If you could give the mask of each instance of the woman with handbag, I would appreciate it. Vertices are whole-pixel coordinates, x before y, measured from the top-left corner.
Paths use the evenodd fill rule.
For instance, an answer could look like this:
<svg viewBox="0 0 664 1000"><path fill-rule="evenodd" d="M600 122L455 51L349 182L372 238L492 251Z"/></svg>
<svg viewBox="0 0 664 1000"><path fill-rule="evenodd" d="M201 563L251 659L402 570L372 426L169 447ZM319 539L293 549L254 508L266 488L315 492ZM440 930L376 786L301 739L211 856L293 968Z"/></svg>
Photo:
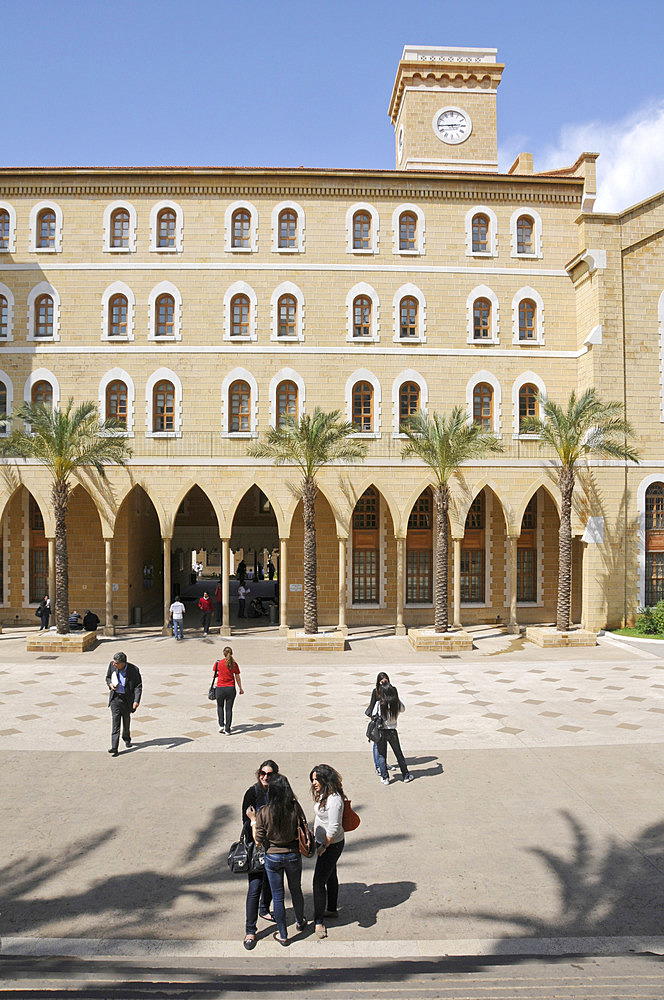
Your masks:
<svg viewBox="0 0 664 1000"><path fill-rule="evenodd" d="M272 896L265 869L251 871L251 864L248 873L248 888L246 900L246 914L245 935L243 943L246 950L251 950L256 946L257 916L274 923L274 918L270 912ZM242 804L243 837L247 845L254 846L252 831L252 820L260 808L268 803L268 786L272 776L279 773L279 766L269 758L261 764L256 773L257 781L245 793Z"/></svg>
<svg viewBox="0 0 664 1000"><path fill-rule="evenodd" d="M325 917L332 918L338 916L338 888L337 863L344 847L345 841L342 823L344 808L344 796L341 775L328 764L319 764L310 773L311 790L314 801L314 835L317 846L317 857L313 880L315 934L320 940L328 936L324 921Z"/></svg>
<svg viewBox="0 0 664 1000"><path fill-rule="evenodd" d="M374 714L380 714L381 720L381 725L378 731L378 739L376 743L378 766L382 783L389 784L386 761L387 745L391 746L401 770L403 782L409 782L415 779L409 772L401 747L397 730L397 721L400 714L405 711L405 707L399 698L397 689L388 683L380 687L378 700L374 709Z"/></svg>
<svg viewBox="0 0 664 1000"><path fill-rule="evenodd" d="M377 676L375 688L372 691L369 706L365 711L365 715L370 718L372 717L379 695L381 687L391 682L386 672L380 671ZM377 741L372 741L373 757L376 772L380 777L380 769L378 764L377 745Z"/></svg>
<svg viewBox="0 0 664 1000"><path fill-rule="evenodd" d="M267 804L256 811L250 806L247 811L256 844L263 845L265 852L265 869L272 894L274 916L278 929L273 936L278 943L285 947L289 943L288 939L284 899L284 873L287 879L296 919L296 929L301 932L306 926L307 922L304 916L304 901L301 885L302 859L299 845L298 826L307 821L286 777L276 773L268 781Z"/></svg>
<svg viewBox="0 0 664 1000"><path fill-rule="evenodd" d="M244 693L240 677L240 669L233 657L232 647L227 646L223 650L224 659L215 661L211 690L214 689L217 706L218 720L221 732L231 736L231 730L233 706L236 695L236 682L240 696Z"/></svg>

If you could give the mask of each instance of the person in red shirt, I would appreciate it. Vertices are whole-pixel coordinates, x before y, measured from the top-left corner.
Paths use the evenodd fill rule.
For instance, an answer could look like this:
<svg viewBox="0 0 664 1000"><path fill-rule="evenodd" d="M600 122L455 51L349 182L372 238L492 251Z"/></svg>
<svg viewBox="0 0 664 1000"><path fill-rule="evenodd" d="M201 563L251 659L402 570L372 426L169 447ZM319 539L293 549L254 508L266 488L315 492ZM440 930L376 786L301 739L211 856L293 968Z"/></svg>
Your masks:
<svg viewBox="0 0 664 1000"><path fill-rule="evenodd" d="M223 593L221 580L216 587L214 598L215 599L217 620L220 625L222 621L222 609Z"/></svg>
<svg viewBox="0 0 664 1000"><path fill-rule="evenodd" d="M201 612L201 624L205 635L208 635L213 607L213 603L209 596L207 590L198 602L198 607Z"/></svg>
<svg viewBox="0 0 664 1000"><path fill-rule="evenodd" d="M236 695L236 683L240 695L244 694L240 676L240 669L233 657L232 648L228 646L223 649L224 659L217 660L214 665L213 681L215 691L220 732L231 736L231 730L233 706Z"/></svg>

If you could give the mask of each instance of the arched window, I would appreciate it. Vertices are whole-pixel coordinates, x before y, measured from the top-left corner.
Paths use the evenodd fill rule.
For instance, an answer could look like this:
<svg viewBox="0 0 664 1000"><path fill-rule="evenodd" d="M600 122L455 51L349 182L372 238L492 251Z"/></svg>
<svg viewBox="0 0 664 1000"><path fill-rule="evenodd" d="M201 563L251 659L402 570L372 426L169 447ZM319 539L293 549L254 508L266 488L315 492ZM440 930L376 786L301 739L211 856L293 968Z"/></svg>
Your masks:
<svg viewBox="0 0 664 1000"><path fill-rule="evenodd" d="M113 248L129 248L130 226L130 214L125 208L115 209L111 216L110 231L110 246Z"/></svg>
<svg viewBox="0 0 664 1000"><path fill-rule="evenodd" d="M39 249L49 248L55 248L56 242L56 214L52 209L46 208L39 212L37 219L37 239L36 244Z"/></svg>
<svg viewBox="0 0 664 1000"><path fill-rule="evenodd" d="M233 297L231 301L231 330L230 332L232 337L248 337L250 333L250 302L248 296L244 294L238 294Z"/></svg>
<svg viewBox="0 0 664 1000"><path fill-rule="evenodd" d="M418 249L417 218L413 212L408 211L401 214L399 218L399 250L405 250L414 251Z"/></svg>
<svg viewBox="0 0 664 1000"><path fill-rule="evenodd" d="M530 255L534 254L534 221L529 215L522 215L517 219L516 228L516 232L517 254L521 254Z"/></svg>
<svg viewBox="0 0 664 1000"><path fill-rule="evenodd" d="M486 298L482 297L475 300L473 307L473 336L475 340L491 339L491 302Z"/></svg>
<svg viewBox="0 0 664 1000"><path fill-rule="evenodd" d="M418 334L418 302L413 296L407 296L402 299L400 303L400 334L401 338L415 338Z"/></svg>
<svg viewBox="0 0 664 1000"><path fill-rule="evenodd" d="M406 604L430 603L432 599L433 544L432 493L428 488L420 496L412 508L408 521L406 544Z"/></svg>
<svg viewBox="0 0 664 1000"><path fill-rule="evenodd" d="M155 385L153 392L153 432L172 432L175 428L175 387L170 381L162 380Z"/></svg>
<svg viewBox="0 0 664 1000"><path fill-rule="evenodd" d="M0 339L7 339L9 334L9 305L8 300L5 295L0 295Z"/></svg>
<svg viewBox="0 0 664 1000"><path fill-rule="evenodd" d="M536 539L537 517L537 495L535 494L528 503L522 519L520 536L517 541L517 602L537 602L537 544Z"/></svg>
<svg viewBox="0 0 664 1000"><path fill-rule="evenodd" d="M355 298L353 302L353 336L356 338L370 337L371 333L371 318L372 303L369 297L362 295Z"/></svg>
<svg viewBox="0 0 664 1000"><path fill-rule="evenodd" d="M378 578L379 532L379 498L376 489L370 486L358 500L353 513L353 590L352 599L354 604L377 603L379 599Z"/></svg>
<svg viewBox="0 0 664 1000"><path fill-rule="evenodd" d="M485 214L481 213L474 216L472 220L472 252L488 252L490 248L489 245L489 238L490 224L489 219Z"/></svg>
<svg viewBox="0 0 664 1000"><path fill-rule="evenodd" d="M165 208L158 213L157 220L157 248L176 248L177 219L175 210L169 208Z"/></svg>
<svg viewBox="0 0 664 1000"><path fill-rule="evenodd" d="M168 294L162 294L157 299L155 305L155 330L154 332L156 337L173 337L175 330L174 326L175 314L175 301L172 295Z"/></svg>
<svg viewBox="0 0 664 1000"><path fill-rule="evenodd" d="M52 338L54 331L54 304L53 299L50 295L47 294L37 297L34 308L34 334L35 338Z"/></svg>
<svg viewBox="0 0 664 1000"><path fill-rule="evenodd" d="M352 395L352 421L358 432L369 433L373 432L373 386L368 382L362 381L357 383L353 386Z"/></svg>
<svg viewBox="0 0 664 1000"><path fill-rule="evenodd" d="M0 414L7 415L7 403L8 399L7 388L4 382L0 382ZM5 421L0 421L0 434L5 435L7 432L7 425Z"/></svg>
<svg viewBox="0 0 664 1000"><path fill-rule="evenodd" d="M242 208L237 210L232 214L231 229L232 233L231 238L231 246L234 248L251 248L251 215L248 209Z"/></svg>
<svg viewBox="0 0 664 1000"><path fill-rule="evenodd" d="M127 403L128 397L127 386L122 380L114 380L108 384L106 391L105 412L106 419L114 420L124 428L126 429L127 425Z"/></svg>
<svg viewBox="0 0 664 1000"><path fill-rule="evenodd" d="M298 414L298 387L293 381L287 380L282 382L278 385L276 394L277 408L277 427L282 426L286 417L291 417L297 420Z"/></svg>
<svg viewBox="0 0 664 1000"><path fill-rule="evenodd" d="M45 380L39 380L32 386L31 395L31 402L35 405L40 405L51 408L53 403L53 389L51 384Z"/></svg>
<svg viewBox="0 0 664 1000"><path fill-rule="evenodd" d="M278 220L278 247L288 249L296 249L298 244L297 236L298 222L297 213L292 209L285 209L280 212Z"/></svg>
<svg viewBox="0 0 664 1000"><path fill-rule="evenodd" d="M122 294L116 294L109 299L108 308L108 333L109 337L127 337L128 331L128 301L126 296Z"/></svg>
<svg viewBox="0 0 664 1000"><path fill-rule="evenodd" d="M483 603L485 599L485 516L484 490L472 502L466 519L460 555L461 601L468 602Z"/></svg>
<svg viewBox="0 0 664 1000"><path fill-rule="evenodd" d="M11 222L9 212L3 209L4 210L0 210L0 250L8 250L10 245L11 227Z"/></svg>
<svg viewBox="0 0 664 1000"><path fill-rule="evenodd" d="M414 382L404 382L399 389L399 411L400 425L410 417L418 412L420 408L420 388L418 384Z"/></svg>
<svg viewBox="0 0 664 1000"><path fill-rule="evenodd" d="M527 418L537 418L539 415L539 390L535 385L528 383L522 386L519 391L519 432L524 433L522 426L523 421Z"/></svg>
<svg viewBox="0 0 664 1000"><path fill-rule="evenodd" d="M485 382L481 382L473 388L473 421L482 426L487 430L491 430L493 425L493 390L491 386Z"/></svg>
<svg viewBox="0 0 664 1000"><path fill-rule="evenodd" d="M537 338L536 321L536 305L534 301L530 299L522 299L519 304L518 322L519 322L519 341L534 340Z"/></svg>
<svg viewBox="0 0 664 1000"><path fill-rule="evenodd" d="M367 250L371 250L371 217L369 213L365 211L358 211L353 216L353 249Z"/></svg>
<svg viewBox="0 0 664 1000"><path fill-rule="evenodd" d="M293 337L297 336L297 300L293 295L287 294L280 297L278 301L278 337Z"/></svg>
<svg viewBox="0 0 664 1000"><path fill-rule="evenodd" d="M664 483L658 482L649 486L646 492L645 505L646 549L645 558L645 606L654 606L660 600L664 599Z"/></svg>
<svg viewBox="0 0 664 1000"><path fill-rule="evenodd" d="M251 429L251 397L250 388L247 382L241 380L235 382L230 386L229 393L229 430L231 433L236 432L249 432Z"/></svg>

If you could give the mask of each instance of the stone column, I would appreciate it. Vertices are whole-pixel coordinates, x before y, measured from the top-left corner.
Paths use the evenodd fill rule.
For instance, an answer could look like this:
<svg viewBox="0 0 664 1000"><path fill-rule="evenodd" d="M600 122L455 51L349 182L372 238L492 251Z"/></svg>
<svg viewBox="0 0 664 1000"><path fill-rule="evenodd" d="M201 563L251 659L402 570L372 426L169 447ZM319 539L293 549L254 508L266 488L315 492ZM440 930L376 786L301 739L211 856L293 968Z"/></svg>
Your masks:
<svg viewBox="0 0 664 1000"><path fill-rule="evenodd" d="M222 614L221 633L226 634L231 634L230 615L230 538L221 538L221 548L222 552L221 569L222 595Z"/></svg>
<svg viewBox="0 0 664 1000"><path fill-rule="evenodd" d="M517 619L517 552L518 538L514 536L508 536L509 548L509 569L510 591L510 616L508 630L509 634L519 634L520 631Z"/></svg>
<svg viewBox="0 0 664 1000"><path fill-rule="evenodd" d="M55 624L55 594L56 590L55 559L55 537L48 537L48 591L51 607L51 624Z"/></svg>
<svg viewBox="0 0 664 1000"><path fill-rule="evenodd" d="M112 538L105 538L105 620L104 635L115 635L115 624L113 614L112 566Z"/></svg>
<svg viewBox="0 0 664 1000"><path fill-rule="evenodd" d="M280 538L279 582L279 635L288 635L287 600L287 538Z"/></svg>
<svg viewBox="0 0 664 1000"><path fill-rule="evenodd" d="M338 544L339 571L338 580L339 584L338 595L338 629L344 636L348 634L346 622L346 569L347 547L347 539L344 537L338 537Z"/></svg>
<svg viewBox="0 0 664 1000"><path fill-rule="evenodd" d="M405 555L406 539L403 537L396 537L397 562L396 571L396 620L395 635L406 635L406 630L404 623L404 604L405 582Z"/></svg>
<svg viewBox="0 0 664 1000"><path fill-rule="evenodd" d="M168 635L170 630L168 624L171 601L171 537L162 537L163 553L163 586L164 614L162 634Z"/></svg>
<svg viewBox="0 0 664 1000"><path fill-rule="evenodd" d="M453 623L454 627L461 628L461 547L462 538L453 538Z"/></svg>

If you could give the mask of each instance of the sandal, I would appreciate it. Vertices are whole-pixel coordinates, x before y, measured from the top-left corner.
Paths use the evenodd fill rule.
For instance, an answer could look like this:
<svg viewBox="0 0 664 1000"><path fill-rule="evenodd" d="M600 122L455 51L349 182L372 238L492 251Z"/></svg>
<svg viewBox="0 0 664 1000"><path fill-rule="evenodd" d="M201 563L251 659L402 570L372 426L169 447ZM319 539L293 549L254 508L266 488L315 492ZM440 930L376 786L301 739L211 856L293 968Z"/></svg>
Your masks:
<svg viewBox="0 0 664 1000"><path fill-rule="evenodd" d="M276 923L274 916L269 911L266 913L259 913L259 917L269 922Z"/></svg>
<svg viewBox="0 0 664 1000"><path fill-rule="evenodd" d="M327 933L326 929L324 925L317 925L315 929L315 935L319 940L323 939L327 937Z"/></svg>
<svg viewBox="0 0 664 1000"><path fill-rule="evenodd" d="M272 936L282 947L286 947L289 943L289 939L282 939L277 931Z"/></svg>

